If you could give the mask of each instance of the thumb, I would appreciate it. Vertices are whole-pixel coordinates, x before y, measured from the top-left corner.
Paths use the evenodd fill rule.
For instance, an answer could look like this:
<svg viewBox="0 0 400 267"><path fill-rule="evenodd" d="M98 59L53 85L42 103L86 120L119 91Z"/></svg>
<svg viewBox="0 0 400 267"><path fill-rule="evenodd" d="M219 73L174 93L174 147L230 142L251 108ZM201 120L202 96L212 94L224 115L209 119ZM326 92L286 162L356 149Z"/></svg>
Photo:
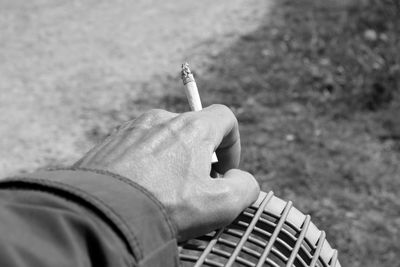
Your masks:
<svg viewBox="0 0 400 267"><path fill-rule="evenodd" d="M190 191L192 192L189 203L193 203L193 213L189 216L186 215L176 220L178 223L178 231L179 233L178 240L182 241L211 231L225 226L232 222L242 211L253 203L258 197L260 189L258 183L250 173L236 169L231 169L225 173L223 178L209 179L206 187L200 190ZM201 184L205 187L205 182Z"/></svg>
<svg viewBox="0 0 400 267"><path fill-rule="evenodd" d="M259 185L254 176L247 172L237 169L231 169L224 174L223 178L213 179L217 182L223 184L230 192L230 194L227 194L225 201L219 203L224 207L220 207L225 218L227 224L233 221L245 208L249 207L252 203L256 201L259 195L260 191Z"/></svg>

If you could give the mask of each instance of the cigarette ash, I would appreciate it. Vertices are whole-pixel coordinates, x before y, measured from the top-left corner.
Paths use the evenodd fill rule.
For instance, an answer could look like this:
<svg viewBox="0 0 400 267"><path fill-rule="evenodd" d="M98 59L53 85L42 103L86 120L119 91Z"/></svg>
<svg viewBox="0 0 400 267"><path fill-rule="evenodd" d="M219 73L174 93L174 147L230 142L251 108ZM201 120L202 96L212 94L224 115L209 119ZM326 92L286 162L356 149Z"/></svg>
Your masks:
<svg viewBox="0 0 400 267"><path fill-rule="evenodd" d="M189 69L189 65L186 61L183 65L182 63L182 67L181 76L182 80L184 80L188 78L191 73L192 75L190 68Z"/></svg>
<svg viewBox="0 0 400 267"><path fill-rule="evenodd" d="M183 65L182 63L181 78L182 80L184 85L185 85L190 82L195 82L194 77L189 67L189 65L188 63L184 63Z"/></svg>

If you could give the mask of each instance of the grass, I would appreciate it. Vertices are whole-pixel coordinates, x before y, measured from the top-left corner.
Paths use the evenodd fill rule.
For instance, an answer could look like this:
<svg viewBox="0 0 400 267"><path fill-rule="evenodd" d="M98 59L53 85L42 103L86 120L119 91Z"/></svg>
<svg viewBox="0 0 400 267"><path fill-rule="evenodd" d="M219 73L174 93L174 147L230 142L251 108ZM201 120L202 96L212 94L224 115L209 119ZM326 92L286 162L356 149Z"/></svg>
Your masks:
<svg viewBox="0 0 400 267"><path fill-rule="evenodd" d="M398 253L400 249L400 160L400 88L400 10L396 1L361 0L338 1L333 0L321 1L299 0L295 1L279 1L260 27L255 31L243 37L219 55L210 55L211 64L197 78L204 104L221 103L230 106L239 119L243 145L242 168L250 171L256 176L264 191L274 190L279 197L292 200L299 209L310 214L317 225L326 231L331 244L339 250L339 258L343 266L398 266ZM163 107L172 111L187 111L186 98L174 90L165 89L166 94L150 102L146 96L131 103L127 110L133 107ZM163 82L163 86L170 88L175 86L177 77L168 77Z"/></svg>
<svg viewBox="0 0 400 267"><path fill-rule="evenodd" d="M242 37L236 44L214 58L206 73L197 78L205 104L224 103L232 108L240 121L243 149L242 168L250 171L257 177L264 191L273 190L281 197L292 200L303 211L310 214L319 227L326 230L328 237L333 246L339 249L342 266L398 266L397 254L400 250L400 199L398 195L400 188L400 121L398 117L400 110L399 92L400 78L400 16L393 1L315 1L303 0L298 1L280 1L262 26L254 32ZM169 109L182 111L187 104L184 98L172 93L159 101Z"/></svg>

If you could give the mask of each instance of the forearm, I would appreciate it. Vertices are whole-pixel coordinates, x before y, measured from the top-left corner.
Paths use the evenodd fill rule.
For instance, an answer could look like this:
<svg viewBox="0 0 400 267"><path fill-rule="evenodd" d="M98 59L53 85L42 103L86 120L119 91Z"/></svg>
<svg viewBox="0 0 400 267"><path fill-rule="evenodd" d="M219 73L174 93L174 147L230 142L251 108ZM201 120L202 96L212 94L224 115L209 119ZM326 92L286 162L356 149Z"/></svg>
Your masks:
<svg viewBox="0 0 400 267"><path fill-rule="evenodd" d="M0 266L7 266L19 265L25 261L30 266L88 266L92 265L113 266L177 266L177 250L174 230L160 203L156 200L144 189L125 178L107 173L96 173L91 171L75 170L61 170L57 171L42 172L0 182L0 195L1 201L0 216L1 226L0 243L1 249Z"/></svg>

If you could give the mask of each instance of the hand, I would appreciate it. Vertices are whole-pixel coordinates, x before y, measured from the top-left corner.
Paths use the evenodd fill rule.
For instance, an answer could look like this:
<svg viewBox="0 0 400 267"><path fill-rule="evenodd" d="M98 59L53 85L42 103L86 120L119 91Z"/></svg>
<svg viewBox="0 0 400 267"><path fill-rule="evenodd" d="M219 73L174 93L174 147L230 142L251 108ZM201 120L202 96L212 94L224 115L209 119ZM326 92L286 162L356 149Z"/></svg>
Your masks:
<svg viewBox="0 0 400 267"><path fill-rule="evenodd" d="M259 185L250 173L236 169L240 159L240 140L237 120L229 108L222 105L214 105L197 112L189 112L181 114L172 113L162 110L153 110L143 114L135 120L125 123L102 143L96 146L74 165L78 167L105 170L124 176L139 184L152 193L166 208L177 228L177 241L183 241L193 237L201 235L226 225L233 221L239 213L257 199L259 192ZM211 156L215 150L219 161L214 167L217 172L223 174L223 178L210 178L211 164Z"/></svg>

